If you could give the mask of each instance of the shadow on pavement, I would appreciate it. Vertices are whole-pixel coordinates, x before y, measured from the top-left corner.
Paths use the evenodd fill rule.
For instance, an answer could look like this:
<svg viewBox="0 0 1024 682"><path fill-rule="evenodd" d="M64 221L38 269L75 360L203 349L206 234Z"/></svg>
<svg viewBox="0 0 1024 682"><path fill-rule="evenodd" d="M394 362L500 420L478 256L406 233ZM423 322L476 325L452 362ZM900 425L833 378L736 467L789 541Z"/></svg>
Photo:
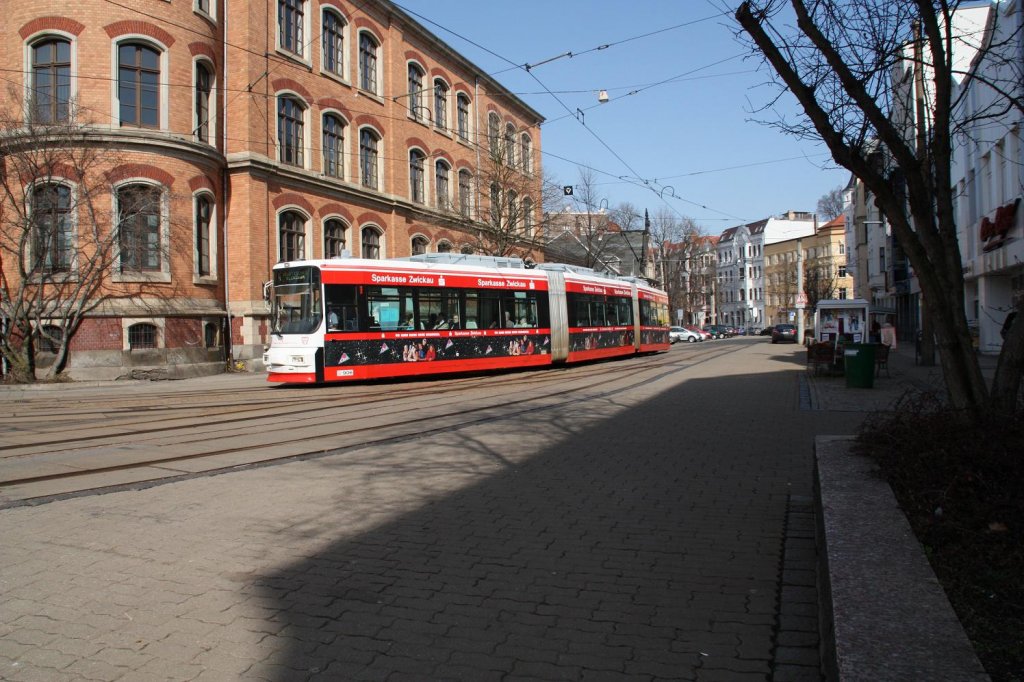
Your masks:
<svg viewBox="0 0 1024 682"><path fill-rule="evenodd" d="M795 372L777 372L690 380L604 420L592 412L618 395L577 407L579 419L557 420L542 412L522 416L498 444L468 429L452 436L447 466L403 455L408 466L382 466L371 476L374 490L447 475L463 476L483 461L497 470L468 486L409 505L370 531L337 540L314 555L256 579L256 589L275 616L277 653L249 670L248 676L272 679L496 679L512 677L563 679L731 678L746 673L762 680L772 672L787 502L791 494L810 496L814 435L851 432L859 418L799 410ZM559 434L560 442L531 457L517 450L517 436L542 429ZM339 490L337 509L324 509L321 518L307 520L323 529L354 498L373 505L372 495L357 486ZM321 460L323 474L346 484L347 454ZM801 626L816 644L812 602ZM816 657L804 670L815 675ZM377 505L396 504L382 496Z"/></svg>

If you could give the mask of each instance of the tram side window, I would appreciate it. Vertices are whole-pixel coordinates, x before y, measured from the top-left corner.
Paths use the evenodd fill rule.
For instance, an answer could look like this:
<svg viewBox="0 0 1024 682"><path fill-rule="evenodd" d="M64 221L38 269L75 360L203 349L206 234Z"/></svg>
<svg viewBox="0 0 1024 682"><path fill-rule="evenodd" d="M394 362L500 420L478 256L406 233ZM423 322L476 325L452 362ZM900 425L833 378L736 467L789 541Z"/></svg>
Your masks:
<svg viewBox="0 0 1024 682"><path fill-rule="evenodd" d="M414 318L413 296L411 290L407 288L387 287L366 287L368 313L367 327L371 331L393 331L404 328L411 328Z"/></svg>
<svg viewBox="0 0 1024 682"><path fill-rule="evenodd" d="M503 327L501 315L499 293L493 290L482 289L466 291L466 329L478 328L483 329Z"/></svg>
<svg viewBox="0 0 1024 682"><path fill-rule="evenodd" d="M641 324L645 326L668 326L668 310L667 303L658 303L646 300L641 300L640 304Z"/></svg>
<svg viewBox="0 0 1024 682"><path fill-rule="evenodd" d="M538 328L540 319L535 292L517 291L513 292L506 292L502 300L503 313L508 312L502 316L503 326L509 326L519 328Z"/></svg>
<svg viewBox="0 0 1024 682"><path fill-rule="evenodd" d="M457 329L463 327L460 312L459 290L450 289L429 289L423 288L418 290L418 329L424 330L439 329Z"/></svg>
<svg viewBox="0 0 1024 682"><path fill-rule="evenodd" d="M569 293L568 292L567 297L569 324L570 327L583 327L590 326L590 311L586 295Z"/></svg>
<svg viewBox="0 0 1024 682"><path fill-rule="evenodd" d="M646 300L640 300L640 315L641 319L640 321L642 326L650 326L655 323L651 321L654 319L651 302Z"/></svg>
<svg viewBox="0 0 1024 682"><path fill-rule="evenodd" d="M602 296L590 296L591 319L594 326L608 326L605 298Z"/></svg>
<svg viewBox="0 0 1024 682"><path fill-rule="evenodd" d="M632 300L627 298L617 298L618 320L619 325L623 325L628 326L633 324L633 313Z"/></svg>
<svg viewBox="0 0 1024 682"><path fill-rule="evenodd" d="M353 332L358 330L358 312L356 288L354 285L326 285L325 292L327 315L327 331L349 331Z"/></svg>

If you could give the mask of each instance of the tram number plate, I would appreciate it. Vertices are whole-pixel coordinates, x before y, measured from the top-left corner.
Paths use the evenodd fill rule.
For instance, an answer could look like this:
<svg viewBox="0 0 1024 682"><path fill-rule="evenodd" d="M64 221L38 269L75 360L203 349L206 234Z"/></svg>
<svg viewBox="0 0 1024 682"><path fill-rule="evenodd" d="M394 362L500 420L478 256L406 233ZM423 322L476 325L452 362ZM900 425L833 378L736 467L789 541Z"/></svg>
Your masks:
<svg viewBox="0 0 1024 682"><path fill-rule="evenodd" d="M354 369L341 369L337 371L337 377L343 377L354 376Z"/></svg>

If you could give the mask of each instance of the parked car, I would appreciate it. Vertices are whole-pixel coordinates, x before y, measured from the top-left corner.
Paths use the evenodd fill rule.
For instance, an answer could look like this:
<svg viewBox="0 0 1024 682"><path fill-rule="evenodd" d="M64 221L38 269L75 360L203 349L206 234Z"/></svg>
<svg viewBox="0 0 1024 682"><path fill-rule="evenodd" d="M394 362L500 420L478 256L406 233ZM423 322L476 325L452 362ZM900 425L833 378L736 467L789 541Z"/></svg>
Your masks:
<svg viewBox="0 0 1024 682"><path fill-rule="evenodd" d="M719 339L728 337L729 335L727 326L714 324L704 328L707 332L711 334L713 338Z"/></svg>
<svg viewBox="0 0 1024 682"><path fill-rule="evenodd" d="M703 340L700 335L684 327L676 326L672 326L669 333L670 343L674 344L679 341L683 341L692 343Z"/></svg>
<svg viewBox="0 0 1024 682"><path fill-rule="evenodd" d="M686 325L685 328L700 335L702 340L707 340L713 338L710 332L707 331L695 326Z"/></svg>
<svg viewBox="0 0 1024 682"><path fill-rule="evenodd" d="M772 343L788 342L797 343L797 329L795 325L791 324L778 324L773 327L771 338Z"/></svg>
<svg viewBox="0 0 1024 682"><path fill-rule="evenodd" d="M735 328L735 332L737 336L738 335L745 336L747 333L747 328L744 326L740 326Z"/></svg>
<svg viewBox="0 0 1024 682"><path fill-rule="evenodd" d="M768 326L759 331L759 336L771 336L774 330L774 326Z"/></svg>

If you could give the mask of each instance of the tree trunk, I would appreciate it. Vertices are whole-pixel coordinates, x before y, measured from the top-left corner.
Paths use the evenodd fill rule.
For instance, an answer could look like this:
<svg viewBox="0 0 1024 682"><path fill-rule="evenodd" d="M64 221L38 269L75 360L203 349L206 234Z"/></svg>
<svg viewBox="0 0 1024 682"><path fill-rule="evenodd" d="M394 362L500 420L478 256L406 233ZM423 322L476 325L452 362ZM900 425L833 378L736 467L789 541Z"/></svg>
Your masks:
<svg viewBox="0 0 1024 682"><path fill-rule="evenodd" d="M1007 415L1015 413L1019 408L1019 396L1022 378L1024 374L1024 324L1018 311L1017 317L1003 340L1003 347L999 356L990 394L991 407L994 414Z"/></svg>

